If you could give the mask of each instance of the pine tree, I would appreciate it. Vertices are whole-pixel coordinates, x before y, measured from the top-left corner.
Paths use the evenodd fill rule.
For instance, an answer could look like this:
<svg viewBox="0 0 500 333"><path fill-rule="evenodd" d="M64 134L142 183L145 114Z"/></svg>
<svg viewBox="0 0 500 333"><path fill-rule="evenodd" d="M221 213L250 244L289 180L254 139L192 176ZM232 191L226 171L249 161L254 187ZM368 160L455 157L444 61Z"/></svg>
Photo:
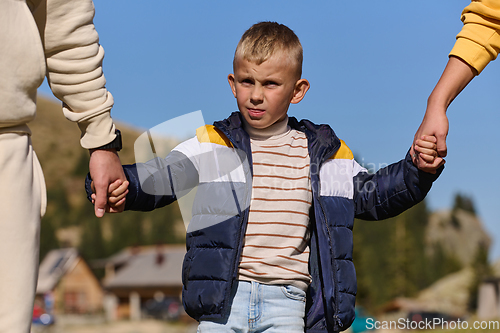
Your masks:
<svg viewBox="0 0 500 333"><path fill-rule="evenodd" d="M50 250L59 248L59 243L56 236L55 230L53 223L51 219L42 219L41 225L40 238L40 250L39 257L41 261Z"/></svg>
<svg viewBox="0 0 500 333"><path fill-rule="evenodd" d="M86 260L90 260L103 258L107 256L106 246L104 238L103 238L101 222L97 217L92 217L87 219L83 223L83 229L81 243L79 247L80 252Z"/></svg>
<svg viewBox="0 0 500 333"><path fill-rule="evenodd" d="M476 215L476 211L474 203L471 197L465 195L460 193L455 194L453 209L452 211L454 212L459 209L461 209Z"/></svg>
<svg viewBox="0 0 500 333"><path fill-rule="evenodd" d="M483 280L491 275L492 269L488 261L488 248L485 246L478 246L474 261L472 264L474 275L473 281L469 288L469 305L468 303L469 310L474 311L477 309L478 301L478 295L479 287Z"/></svg>

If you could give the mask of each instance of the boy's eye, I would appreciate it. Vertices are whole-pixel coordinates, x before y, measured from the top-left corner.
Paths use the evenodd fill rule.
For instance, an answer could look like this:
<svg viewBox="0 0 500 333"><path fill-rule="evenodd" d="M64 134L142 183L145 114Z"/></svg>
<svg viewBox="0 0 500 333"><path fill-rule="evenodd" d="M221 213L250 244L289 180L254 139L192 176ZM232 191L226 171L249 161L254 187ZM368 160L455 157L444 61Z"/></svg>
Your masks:
<svg viewBox="0 0 500 333"><path fill-rule="evenodd" d="M272 87L278 86L278 83L273 81L267 81L265 84L265 86Z"/></svg>
<svg viewBox="0 0 500 333"><path fill-rule="evenodd" d="M253 84L252 80L248 79L244 79L240 82L245 85L249 85Z"/></svg>

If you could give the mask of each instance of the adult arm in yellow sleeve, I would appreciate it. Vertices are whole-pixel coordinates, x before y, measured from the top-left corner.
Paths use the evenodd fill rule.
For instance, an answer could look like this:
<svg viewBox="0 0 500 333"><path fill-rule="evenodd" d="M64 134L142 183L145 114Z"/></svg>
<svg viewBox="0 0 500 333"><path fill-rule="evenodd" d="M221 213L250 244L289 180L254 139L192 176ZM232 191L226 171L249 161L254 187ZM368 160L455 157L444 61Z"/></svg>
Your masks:
<svg viewBox="0 0 500 333"><path fill-rule="evenodd" d="M448 119L446 113L448 107L454 99L467 85L474 77L475 73L473 68L459 58L452 56L449 60L441 77L428 99L426 112L422 122L414 137L414 142L424 136L435 136L437 140L437 150L440 157L442 158L447 155L446 139L449 127ZM412 151L413 160L419 168L425 171L434 169L437 164L441 163L441 159L436 158L432 164L426 163L421 157L417 157Z"/></svg>
<svg viewBox="0 0 500 333"><path fill-rule="evenodd" d="M449 56L459 57L472 67L473 67L478 75L484 69L489 62L496 59L500 49L500 0L481 0L473 2L463 10L461 18L464 24L463 28L457 36L457 40Z"/></svg>
<svg viewBox="0 0 500 333"><path fill-rule="evenodd" d="M442 158L447 155L446 137L448 133L449 126L446 112L448 107L473 78L483 70L489 62L496 59L500 49L500 0L478 0L473 2L462 11L462 19L464 26L457 36L457 40L450 54L450 58L441 77L428 99L426 112L423 120L415 135L414 142L423 135L434 135L437 139L438 152ZM422 168L426 169L426 162L414 155L412 150L413 160ZM433 163L440 163L439 158ZM434 167L429 164L429 168Z"/></svg>

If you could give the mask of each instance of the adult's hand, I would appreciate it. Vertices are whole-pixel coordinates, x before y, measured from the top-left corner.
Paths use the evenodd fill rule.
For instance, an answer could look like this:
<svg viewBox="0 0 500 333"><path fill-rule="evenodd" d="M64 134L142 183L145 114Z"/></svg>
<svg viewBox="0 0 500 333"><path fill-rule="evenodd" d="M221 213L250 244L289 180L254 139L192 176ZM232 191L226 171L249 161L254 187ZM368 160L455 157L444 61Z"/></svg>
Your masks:
<svg viewBox="0 0 500 333"><path fill-rule="evenodd" d="M421 139L422 135L435 136L437 140L437 149L439 157L446 157L447 155L446 137L447 137L449 129L449 124L448 119L446 115L446 109L438 109L440 108L432 109L428 108L421 124L414 137L414 144L417 139Z"/></svg>
<svg viewBox="0 0 500 333"><path fill-rule="evenodd" d="M428 172L433 172L436 168L438 166L443 163L443 158L447 156L447 150L446 139L449 128L449 123L446 114L446 109L438 108L433 109L428 107L423 120L414 137L414 139L411 152L413 161L421 170ZM422 158L419 154L414 151L415 144L417 140L422 138L423 135L436 137L437 141L436 143L437 147L438 157L431 163Z"/></svg>
<svg viewBox="0 0 500 333"><path fill-rule="evenodd" d="M126 182L126 178L119 158L116 149L98 149L96 150L91 150L90 154L89 171L94 184L96 197L95 200L95 215L98 217L102 217L106 211L111 212L120 212L124 210L125 202L124 202L117 206L112 207L108 205L108 186L119 179Z"/></svg>
<svg viewBox="0 0 500 333"><path fill-rule="evenodd" d="M414 152L415 140L420 139L422 135L435 136L437 140L437 150L440 157L435 159L434 163L438 164L442 162L442 158L447 156L446 138L448 133L449 127L448 119L446 115L447 108L455 98L477 74L476 70L461 59L453 56L451 56L439 80L428 99L427 104L427 109L423 121L415 135L411 150L413 161L419 168L425 171L428 166L424 160ZM430 165L429 169L433 169L434 165Z"/></svg>

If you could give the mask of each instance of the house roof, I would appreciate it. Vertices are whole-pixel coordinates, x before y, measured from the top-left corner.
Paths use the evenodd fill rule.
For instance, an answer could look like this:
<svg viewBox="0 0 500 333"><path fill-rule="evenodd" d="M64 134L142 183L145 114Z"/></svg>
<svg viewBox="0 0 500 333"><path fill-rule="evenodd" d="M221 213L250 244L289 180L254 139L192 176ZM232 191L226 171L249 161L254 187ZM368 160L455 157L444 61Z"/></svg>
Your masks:
<svg viewBox="0 0 500 333"><path fill-rule="evenodd" d="M122 264L125 260L125 264L117 271L113 277L105 280L104 285L107 289L120 288L147 287L161 287L178 286L182 285L181 274L183 259L186 253L185 246L168 245L159 247L145 247L137 249L123 251L110 258L108 262L115 264L118 263Z"/></svg>
<svg viewBox="0 0 500 333"><path fill-rule="evenodd" d="M100 259L95 259L90 261L91 267L96 269L99 268L106 268L107 264L111 264L114 266L118 266L124 264L133 256L138 252L140 252L143 247L128 247L113 255L108 258Z"/></svg>
<svg viewBox="0 0 500 333"><path fill-rule="evenodd" d="M44 258L39 267L38 280L36 294L42 294L54 289L54 288L65 273L74 268L78 262L79 255L76 249L72 248L66 248L64 249L51 250Z"/></svg>

